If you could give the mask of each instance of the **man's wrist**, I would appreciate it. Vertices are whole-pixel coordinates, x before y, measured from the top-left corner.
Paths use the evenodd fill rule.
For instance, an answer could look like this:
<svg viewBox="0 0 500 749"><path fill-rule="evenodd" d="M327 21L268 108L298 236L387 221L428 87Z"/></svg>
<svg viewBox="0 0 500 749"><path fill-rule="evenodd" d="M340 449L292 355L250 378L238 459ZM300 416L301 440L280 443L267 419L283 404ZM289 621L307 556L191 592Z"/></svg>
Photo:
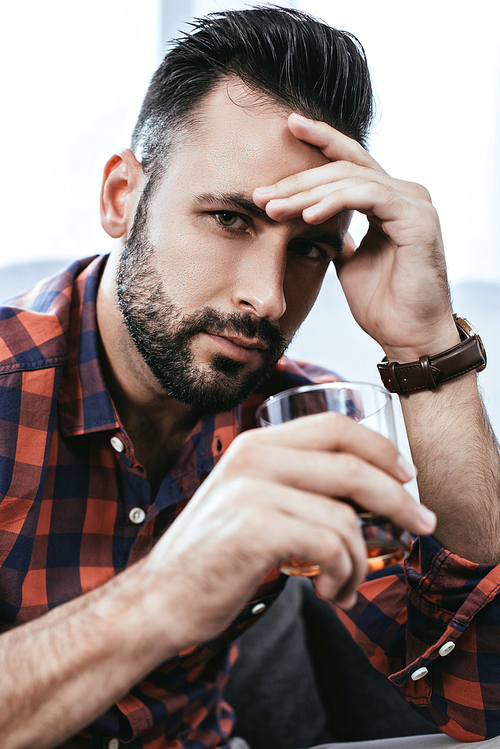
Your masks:
<svg viewBox="0 0 500 749"><path fill-rule="evenodd" d="M473 371L480 371L486 367L486 353L479 335L469 321L454 314L453 318L460 341L454 345L435 355L424 354L410 361L390 361L387 356L378 366L379 373L385 387L391 392L403 395L425 390L435 390L440 385L456 379Z"/></svg>
<svg viewBox="0 0 500 749"><path fill-rule="evenodd" d="M449 322L444 329L440 331L433 336L423 337L419 340L409 341L407 346L394 346L386 345L382 347L389 362L397 361L402 364L412 362L423 356L433 357L449 349L458 344L461 340L459 332L451 314Z"/></svg>

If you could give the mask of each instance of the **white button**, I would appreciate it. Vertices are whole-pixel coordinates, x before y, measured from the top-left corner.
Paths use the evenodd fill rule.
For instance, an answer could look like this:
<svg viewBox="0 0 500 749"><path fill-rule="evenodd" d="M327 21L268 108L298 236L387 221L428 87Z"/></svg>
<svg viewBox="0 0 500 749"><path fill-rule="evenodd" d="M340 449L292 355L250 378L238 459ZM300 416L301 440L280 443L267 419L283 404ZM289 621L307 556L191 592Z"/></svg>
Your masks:
<svg viewBox="0 0 500 749"><path fill-rule="evenodd" d="M119 740L115 738L113 738L109 741L108 745L108 749L119 749Z"/></svg>
<svg viewBox="0 0 500 749"><path fill-rule="evenodd" d="M113 448L118 452L123 452L125 448L123 443L118 437L114 436L110 438L110 442ZM112 739L113 742L116 739ZM116 747L118 747L118 744L116 744Z"/></svg>
<svg viewBox="0 0 500 749"><path fill-rule="evenodd" d="M262 602L261 602L254 605L251 611L252 615L256 615L262 612L266 609L266 604Z"/></svg>
<svg viewBox="0 0 500 749"><path fill-rule="evenodd" d="M423 668L417 669L412 675L411 673L411 678L414 682L422 678L428 674L428 669L425 667L421 667Z"/></svg>
<svg viewBox="0 0 500 749"><path fill-rule="evenodd" d="M439 650L439 655L443 657L448 655L449 654L454 650L456 646L454 642L450 641L444 644L443 644Z"/></svg>
<svg viewBox="0 0 500 749"><path fill-rule="evenodd" d="M129 519L135 524L139 524L143 522L146 516L146 512L140 507L137 507L132 509L129 513Z"/></svg>

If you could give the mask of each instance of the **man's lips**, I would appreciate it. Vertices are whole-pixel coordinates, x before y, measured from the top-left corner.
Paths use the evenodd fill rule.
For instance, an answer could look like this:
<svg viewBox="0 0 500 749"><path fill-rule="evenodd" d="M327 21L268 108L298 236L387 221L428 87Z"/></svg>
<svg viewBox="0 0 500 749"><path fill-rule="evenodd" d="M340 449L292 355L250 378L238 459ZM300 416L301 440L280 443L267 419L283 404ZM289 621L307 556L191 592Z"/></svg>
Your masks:
<svg viewBox="0 0 500 749"><path fill-rule="evenodd" d="M268 345L259 339L249 339L242 336L235 336L221 335L215 337L220 337L231 342L238 346L250 349L256 349L265 350Z"/></svg>
<svg viewBox="0 0 500 749"><path fill-rule="evenodd" d="M217 335L206 333L207 336L218 349L220 353L230 358L243 363L252 363L261 357L261 351L265 350L267 346L264 342L258 339L250 339L240 336L235 336Z"/></svg>

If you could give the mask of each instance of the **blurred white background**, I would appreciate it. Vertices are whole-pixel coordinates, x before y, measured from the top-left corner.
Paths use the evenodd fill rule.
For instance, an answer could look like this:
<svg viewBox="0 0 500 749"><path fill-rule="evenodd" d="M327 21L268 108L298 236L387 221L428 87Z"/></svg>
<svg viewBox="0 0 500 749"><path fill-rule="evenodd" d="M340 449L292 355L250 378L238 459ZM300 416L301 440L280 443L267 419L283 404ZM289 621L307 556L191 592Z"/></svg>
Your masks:
<svg viewBox="0 0 500 749"><path fill-rule="evenodd" d="M72 0L26 0L3 5L0 38L2 117L0 123L2 142L1 214L4 237L0 247L0 294L17 291L12 264L54 260L55 265L73 258L107 251L111 243L99 225L98 199L102 167L113 152L126 147L148 82L165 51L167 40L187 27L186 20L217 9L246 7L250 4L219 0ZM282 4L302 8L335 26L354 32L364 45L373 76L378 103L377 119L370 143L371 153L392 175L426 184L440 213L456 312L469 317L482 333L491 361L481 379L494 425L500 434L500 348L497 329L500 323L500 256L497 239L497 217L500 200L500 5L497 0L478 0L474 3L457 0L420 0L419 4L390 0L306 0ZM352 325L334 274L328 277L316 309L293 344L292 353L332 367L349 378L379 381L375 366L381 355L378 346ZM362 236L365 221L359 216L352 230L357 241Z"/></svg>

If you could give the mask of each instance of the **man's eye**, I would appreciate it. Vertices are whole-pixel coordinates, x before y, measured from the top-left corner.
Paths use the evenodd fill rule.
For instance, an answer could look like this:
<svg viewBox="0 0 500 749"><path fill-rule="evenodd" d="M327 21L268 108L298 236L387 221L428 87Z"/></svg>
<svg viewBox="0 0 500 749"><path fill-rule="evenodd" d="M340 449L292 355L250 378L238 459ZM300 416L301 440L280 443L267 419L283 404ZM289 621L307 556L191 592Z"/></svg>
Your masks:
<svg viewBox="0 0 500 749"><path fill-rule="evenodd" d="M230 228L245 228L246 225L242 218L237 214L233 212L227 211L219 212L214 214L216 219L223 227Z"/></svg>
<svg viewBox="0 0 500 749"><path fill-rule="evenodd" d="M324 258L324 252L317 246L309 242L305 241L295 241L292 246L293 251L299 255L308 259L316 260L320 260Z"/></svg>

